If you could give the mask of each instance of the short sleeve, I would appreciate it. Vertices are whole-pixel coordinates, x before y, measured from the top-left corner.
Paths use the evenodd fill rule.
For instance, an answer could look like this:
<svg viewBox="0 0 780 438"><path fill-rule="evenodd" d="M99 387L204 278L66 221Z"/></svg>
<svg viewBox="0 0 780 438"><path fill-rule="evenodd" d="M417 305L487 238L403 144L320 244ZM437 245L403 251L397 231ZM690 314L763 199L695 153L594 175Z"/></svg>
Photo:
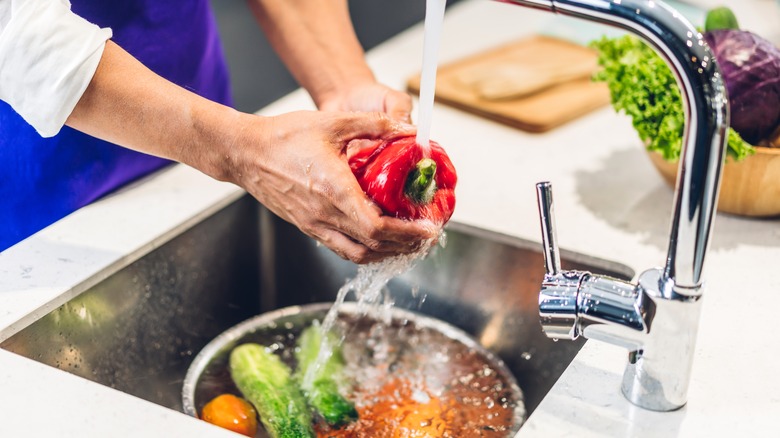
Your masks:
<svg viewBox="0 0 780 438"><path fill-rule="evenodd" d="M0 8L0 12L11 15L0 18L2 24L0 36L0 99L6 102L44 137L57 135L93 78L107 41L112 36L111 29L98 27L73 13L67 0L0 0L0 2L10 2L11 7Z"/></svg>

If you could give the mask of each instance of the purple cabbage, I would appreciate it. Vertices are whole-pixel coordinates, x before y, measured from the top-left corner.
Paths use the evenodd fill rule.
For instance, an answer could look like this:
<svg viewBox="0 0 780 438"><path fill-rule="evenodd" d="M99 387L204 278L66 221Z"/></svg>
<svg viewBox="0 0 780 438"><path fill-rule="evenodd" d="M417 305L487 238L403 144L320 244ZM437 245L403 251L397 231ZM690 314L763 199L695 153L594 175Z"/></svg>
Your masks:
<svg viewBox="0 0 780 438"><path fill-rule="evenodd" d="M732 128L740 134L744 140L753 145L759 145L770 138L780 125L780 50L770 42L748 31L726 29L707 32L704 36L716 59L723 75L730 101Z"/></svg>

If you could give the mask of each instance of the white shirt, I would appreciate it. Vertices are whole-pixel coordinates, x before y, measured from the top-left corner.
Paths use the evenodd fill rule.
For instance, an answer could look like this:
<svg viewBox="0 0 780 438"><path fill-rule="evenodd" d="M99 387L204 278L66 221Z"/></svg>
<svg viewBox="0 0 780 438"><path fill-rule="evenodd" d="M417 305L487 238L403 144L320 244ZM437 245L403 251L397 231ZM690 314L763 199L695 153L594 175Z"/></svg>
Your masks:
<svg viewBox="0 0 780 438"><path fill-rule="evenodd" d="M99 27L72 13L69 0L0 0L0 100L5 101L44 137L55 136L62 127L86 89L95 73L107 40L113 35L110 29Z"/></svg>

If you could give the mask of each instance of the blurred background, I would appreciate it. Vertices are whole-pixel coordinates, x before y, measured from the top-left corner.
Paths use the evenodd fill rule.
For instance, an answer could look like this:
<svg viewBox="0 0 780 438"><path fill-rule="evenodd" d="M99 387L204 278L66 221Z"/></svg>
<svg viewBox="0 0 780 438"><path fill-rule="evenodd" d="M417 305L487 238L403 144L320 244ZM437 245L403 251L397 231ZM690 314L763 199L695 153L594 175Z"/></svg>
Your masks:
<svg viewBox="0 0 780 438"><path fill-rule="evenodd" d="M242 111L255 112L297 88L297 84L270 47L244 0L211 0L222 36L223 43L231 73L235 106ZM350 9L358 37L367 51L424 19L425 0L349 0ZM715 6L726 5L734 10L744 28L757 32L771 41L780 43L780 0L668 0L669 4L678 7L688 5L704 10ZM462 0L447 0L448 7ZM569 31L584 32L580 27ZM568 21L562 20L562 24L568 28ZM698 17L688 17L695 22ZM590 38L591 34L581 36Z"/></svg>

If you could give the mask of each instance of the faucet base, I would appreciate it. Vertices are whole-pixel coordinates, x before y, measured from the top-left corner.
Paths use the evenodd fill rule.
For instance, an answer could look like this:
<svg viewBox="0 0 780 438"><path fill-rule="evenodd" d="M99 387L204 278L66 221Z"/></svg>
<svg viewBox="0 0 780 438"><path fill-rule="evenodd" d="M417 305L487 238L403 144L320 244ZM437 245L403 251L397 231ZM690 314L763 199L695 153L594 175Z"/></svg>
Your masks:
<svg viewBox="0 0 780 438"><path fill-rule="evenodd" d="M629 401L643 408L655 411L672 411L680 408L686 404L701 306L701 293L692 296L675 293L674 288L664 287L663 280L664 276L661 269L652 269L640 275L638 283L638 289L645 299L651 300L653 304L644 308L654 309L654 315L645 315L649 328L640 349L629 353L629 362L625 370L621 387L622 392Z"/></svg>

